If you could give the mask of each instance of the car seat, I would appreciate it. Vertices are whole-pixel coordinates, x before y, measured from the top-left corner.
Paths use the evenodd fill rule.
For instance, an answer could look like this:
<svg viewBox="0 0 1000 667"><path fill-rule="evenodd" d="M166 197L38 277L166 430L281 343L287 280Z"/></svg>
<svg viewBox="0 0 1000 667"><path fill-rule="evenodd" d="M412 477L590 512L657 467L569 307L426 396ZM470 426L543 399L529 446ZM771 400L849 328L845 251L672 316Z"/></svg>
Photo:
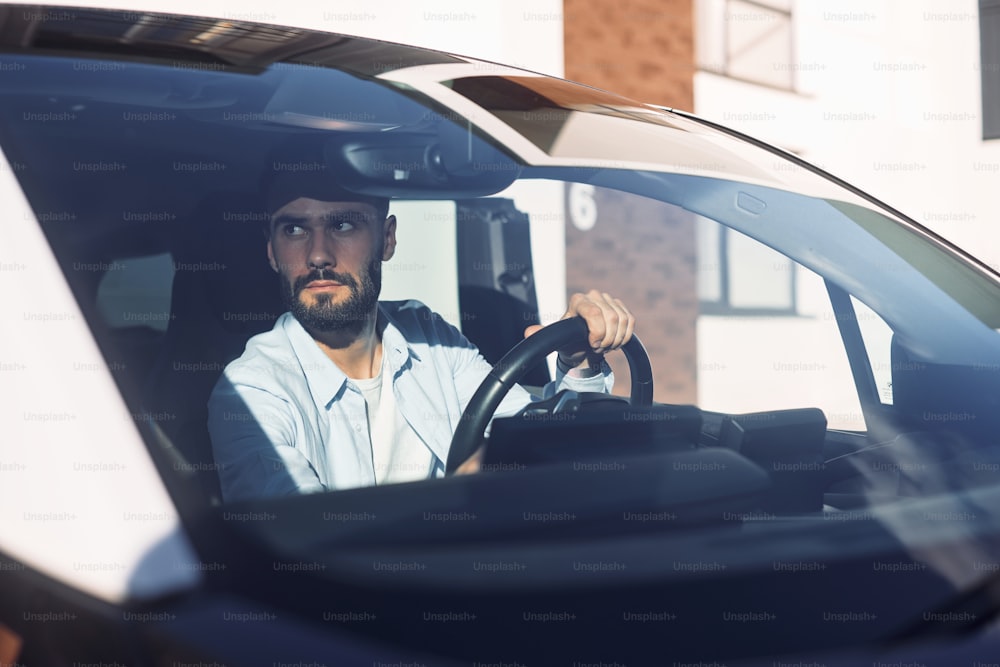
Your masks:
<svg viewBox="0 0 1000 667"><path fill-rule="evenodd" d="M213 503L222 498L207 426L209 396L226 365L241 355L249 338L272 328L276 318L283 312L278 281L267 260L264 227L267 216L262 200L254 194L235 192L216 192L206 197L186 221L172 251L175 264L169 322L162 350L144 388L144 404L151 414L159 416L158 425L174 447L176 465L196 477L207 498Z"/></svg>

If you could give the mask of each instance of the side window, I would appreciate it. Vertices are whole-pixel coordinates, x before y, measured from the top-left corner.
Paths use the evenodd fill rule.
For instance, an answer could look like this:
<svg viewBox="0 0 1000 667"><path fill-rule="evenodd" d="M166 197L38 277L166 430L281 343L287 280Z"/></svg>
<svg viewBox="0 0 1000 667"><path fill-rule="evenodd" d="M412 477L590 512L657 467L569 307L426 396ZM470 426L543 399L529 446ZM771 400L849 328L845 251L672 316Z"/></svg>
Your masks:
<svg viewBox="0 0 1000 667"><path fill-rule="evenodd" d="M892 331L886 322L876 313L863 303L851 296L851 300L870 364L875 380L880 400L885 405L891 405L893 401L891 349Z"/></svg>
<svg viewBox="0 0 1000 667"><path fill-rule="evenodd" d="M567 196L566 253L567 286L572 293L597 285L622 299L637 316L637 331L649 354L654 374L655 400L666 403L695 403L705 410L732 414L816 406L824 411L832 429L865 430L858 394L828 292L821 277L778 252L737 231L673 205L606 188L573 186ZM616 374L616 391L628 390L627 364L616 355L607 356Z"/></svg>
<svg viewBox="0 0 1000 667"><path fill-rule="evenodd" d="M701 238L728 238L728 247L737 251L699 259L699 291L703 307L698 319L697 344L698 374L698 403L704 410L737 413L804 407L819 407L825 412L830 428L859 431L866 429L858 395L832 306L821 277L745 235L702 218L699 223ZM731 293L727 309L717 307L722 302L706 300L713 293ZM713 244L700 244L699 251L715 253ZM729 270L724 263L717 272L713 267L714 262L728 262ZM720 273L729 285L719 290Z"/></svg>
<svg viewBox="0 0 1000 667"><path fill-rule="evenodd" d="M449 201L417 201L393 200L389 212L397 218L397 244L394 257L383 265L383 282L380 300L395 300L415 299L424 303L456 327L463 327L458 298L458 275L456 247L456 204Z"/></svg>

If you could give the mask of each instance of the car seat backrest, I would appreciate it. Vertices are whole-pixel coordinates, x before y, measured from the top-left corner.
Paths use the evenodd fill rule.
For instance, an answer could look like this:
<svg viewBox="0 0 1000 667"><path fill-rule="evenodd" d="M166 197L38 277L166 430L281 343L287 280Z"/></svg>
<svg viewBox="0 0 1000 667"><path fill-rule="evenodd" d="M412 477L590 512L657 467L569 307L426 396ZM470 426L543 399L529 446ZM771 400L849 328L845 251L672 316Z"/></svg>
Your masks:
<svg viewBox="0 0 1000 667"><path fill-rule="evenodd" d="M151 414L160 416L158 424L182 457L201 478L202 485L211 498L219 498L218 484L207 428L207 403L213 387L227 364L242 353L249 338L271 328L275 320L283 311L277 279L267 261L264 228L265 212L263 203L256 195L236 192L218 192L206 198L184 224L173 252L175 264L170 319L162 350L145 385L144 404Z"/></svg>

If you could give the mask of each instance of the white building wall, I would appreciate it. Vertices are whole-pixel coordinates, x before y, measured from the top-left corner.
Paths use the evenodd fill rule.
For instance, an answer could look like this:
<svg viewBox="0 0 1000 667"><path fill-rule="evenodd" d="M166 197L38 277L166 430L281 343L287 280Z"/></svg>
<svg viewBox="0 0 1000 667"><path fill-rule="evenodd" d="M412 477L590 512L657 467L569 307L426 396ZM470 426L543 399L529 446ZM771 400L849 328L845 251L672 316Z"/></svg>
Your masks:
<svg viewBox="0 0 1000 667"><path fill-rule="evenodd" d="M695 112L791 150L878 197L994 265L1000 266L1000 233L992 222L1000 211L1000 201L989 193L1000 180L1000 141L981 141L978 11L975 0L801 0L795 3L797 90L793 92L771 89L700 71L695 78Z"/></svg>
<svg viewBox="0 0 1000 667"><path fill-rule="evenodd" d="M795 152L898 209L992 265L1000 268L1000 199L994 194L1000 182L1000 141L981 141L978 4L971 0L795 0L794 7L795 57L791 64L798 81L794 92L768 88L701 71L695 76L695 112ZM736 336L738 324L734 319L703 317L699 321L699 401L737 406L747 398L731 372L746 355L759 355L775 345L777 328L788 326L788 321L762 323L752 336ZM821 304L823 293L799 294L799 306L808 317L795 324L800 330L796 337L815 342L802 351L825 370L816 373L807 395L812 399L829 388L826 404L814 403L839 416L846 427L861 417L839 389L845 363L835 345L818 345L830 332ZM758 367L755 382L788 390L768 396L774 408L803 402L800 382L790 380L786 369ZM714 26L697 26L698 35Z"/></svg>

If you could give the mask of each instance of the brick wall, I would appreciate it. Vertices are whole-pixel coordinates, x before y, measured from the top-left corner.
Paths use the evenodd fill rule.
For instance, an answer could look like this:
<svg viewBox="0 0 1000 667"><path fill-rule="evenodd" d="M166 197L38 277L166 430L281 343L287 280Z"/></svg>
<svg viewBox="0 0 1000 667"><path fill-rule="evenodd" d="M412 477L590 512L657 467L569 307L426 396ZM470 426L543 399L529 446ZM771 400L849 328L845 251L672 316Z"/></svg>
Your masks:
<svg viewBox="0 0 1000 667"><path fill-rule="evenodd" d="M698 310L694 231L689 214L636 196L600 189L595 194L598 216L595 226L583 232L567 220L567 286L570 292L596 288L619 297L640 317L638 331L650 355L654 371L655 400L684 404L696 401L696 346L695 327ZM693 40L693 0L624 0L617 2L594 0L564 0L565 78L645 101L688 110L693 108L694 45ZM619 353L608 356L618 378L616 393L628 393L627 365Z"/></svg>
<svg viewBox="0 0 1000 667"><path fill-rule="evenodd" d="M693 75L695 68L693 10L693 0L564 0L564 40L565 78L607 90L639 100L691 111L693 107Z"/></svg>
<svg viewBox="0 0 1000 667"><path fill-rule="evenodd" d="M597 189L594 194L598 217L594 226L585 232L568 223L566 232L567 254L567 286L570 293L595 288L621 298L637 317L637 331L650 357L654 375L654 398L661 402L692 403L696 400L695 320L698 312L695 246L691 216L680 209L637 196L606 189ZM627 394L629 385L627 363L619 352L607 356L616 374L616 393Z"/></svg>

